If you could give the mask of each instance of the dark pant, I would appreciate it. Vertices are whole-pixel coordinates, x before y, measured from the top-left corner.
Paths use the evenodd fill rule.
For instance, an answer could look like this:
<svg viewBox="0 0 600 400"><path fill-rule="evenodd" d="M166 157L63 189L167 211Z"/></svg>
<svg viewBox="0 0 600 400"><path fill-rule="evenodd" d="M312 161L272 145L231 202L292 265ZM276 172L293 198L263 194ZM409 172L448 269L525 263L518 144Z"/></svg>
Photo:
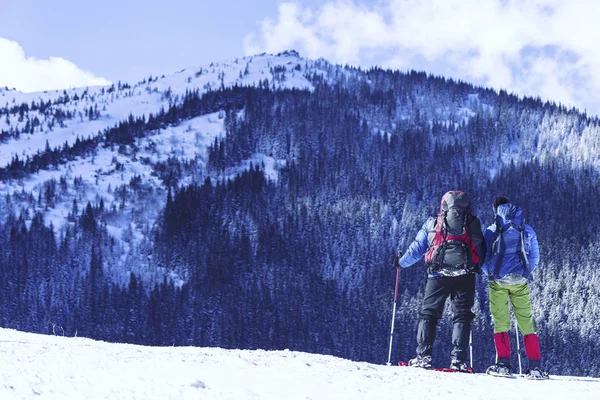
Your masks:
<svg viewBox="0 0 600 400"><path fill-rule="evenodd" d="M474 304L475 284L475 274L469 274L455 277L442 277L429 278L427 282L422 307L420 312L417 336L417 354L421 356L431 356L436 333L437 324L442 315L446 299L450 296L452 304L453 322L452 342L453 348L451 356L453 360L466 361L472 321L474 317L471 309Z"/></svg>

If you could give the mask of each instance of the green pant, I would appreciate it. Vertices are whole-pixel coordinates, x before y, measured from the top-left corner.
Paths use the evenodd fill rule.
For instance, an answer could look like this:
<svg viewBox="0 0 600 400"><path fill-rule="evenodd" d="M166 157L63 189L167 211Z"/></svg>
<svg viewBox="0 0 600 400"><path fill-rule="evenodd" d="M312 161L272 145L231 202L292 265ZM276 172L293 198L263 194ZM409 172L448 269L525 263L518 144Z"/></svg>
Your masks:
<svg viewBox="0 0 600 400"><path fill-rule="evenodd" d="M489 293L490 309L494 325L494 333L508 332L510 329L510 319L508 301L510 299L518 327L522 335L527 335L535 332L532 315L532 310L528 283L508 285L501 285L495 282L489 282Z"/></svg>

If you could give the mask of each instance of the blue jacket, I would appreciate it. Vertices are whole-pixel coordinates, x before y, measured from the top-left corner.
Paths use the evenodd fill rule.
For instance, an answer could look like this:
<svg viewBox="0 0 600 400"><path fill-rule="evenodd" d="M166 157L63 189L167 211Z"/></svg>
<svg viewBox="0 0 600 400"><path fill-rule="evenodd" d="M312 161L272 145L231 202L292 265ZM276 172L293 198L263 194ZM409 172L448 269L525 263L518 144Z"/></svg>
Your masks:
<svg viewBox="0 0 600 400"><path fill-rule="evenodd" d="M435 232L435 227L436 217L429 217L419 230L415 238L410 245L399 261L400 266L403 268L409 267L417 262L424 257L429 247L429 238L431 233ZM481 224L478 218L474 217L472 228L473 232L472 238L478 250L482 262L485 256L485 246L481 229ZM427 277L435 277L443 275L438 273L429 273Z"/></svg>
<svg viewBox="0 0 600 400"><path fill-rule="evenodd" d="M429 231L434 224L436 219L435 217L429 217L423 225L418 232L416 237L400 260L399 263L402 268L406 268L412 265L421 259L425 255L427 251L429 246L428 241L428 235Z"/></svg>
<svg viewBox="0 0 600 400"><path fill-rule="evenodd" d="M535 233L531 226L524 224L521 207L511 204L503 204L498 207L495 218L496 222L488 226L485 232L484 237L487 249L487 256L482 267L482 271L493 281L504 277L510 274L518 274L528 279L539 263L539 248L537 238ZM523 231L523 250L520 249L519 242L519 238L520 234L518 229L511 229L510 233L505 230L500 241L496 228L507 229L510 222L516 227L522 227Z"/></svg>

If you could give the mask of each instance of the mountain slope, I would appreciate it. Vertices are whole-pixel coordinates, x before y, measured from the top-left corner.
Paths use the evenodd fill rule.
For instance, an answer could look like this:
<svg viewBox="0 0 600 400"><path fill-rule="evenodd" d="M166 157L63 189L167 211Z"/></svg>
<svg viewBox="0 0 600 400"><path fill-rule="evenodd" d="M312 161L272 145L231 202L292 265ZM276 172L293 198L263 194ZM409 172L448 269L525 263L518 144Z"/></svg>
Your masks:
<svg viewBox="0 0 600 400"><path fill-rule="evenodd" d="M75 212L82 211L88 202L96 206L102 200L107 208L116 210L106 221L106 229L122 244L125 259L133 247L144 240L165 203L167 189L156 172L172 160L179 162L196 162L196 172L179 183L202 182L207 175L206 164L208 147L225 134L223 110L185 120L147 133L133 143L119 146L108 146L103 138L105 132L130 118L149 117L180 103L186 94L193 91L200 96L204 93L234 86L267 86L274 89L291 89L312 90L312 84L305 78L310 74L325 74L332 66L324 61L305 60L292 51L275 56L263 54L181 71L166 77L150 77L134 85L120 82L116 85L27 94L3 90L0 94L0 169L19 159L23 161L49 151L77 145L79 141L92 140L93 151L21 177L0 181L0 195L14 195L15 201L5 203L0 212L0 217L26 209L32 214L37 210L42 210L47 224L52 223L56 230L62 229ZM122 265L109 272L118 281L128 282L129 272L156 277L157 270L145 268L145 259L124 270ZM252 162L276 166L277 160L257 154L239 167L244 170ZM134 193L124 193L132 181L153 195L140 197ZM44 204L35 204L14 193L30 193L33 198L41 197L47 200ZM271 178L276 179L275 169L269 168ZM226 176L233 176L239 169L233 169Z"/></svg>
<svg viewBox="0 0 600 400"><path fill-rule="evenodd" d="M553 376L551 381L534 382L523 379L507 380L484 375L451 374L351 361L329 356L290 351L230 350L215 348L169 347L148 347L100 342L87 339L35 335L0 328L0 373L3 383L0 387L0 397L5 400L20 399L198 399L259 399L263 400L300 399L413 399L417 398L438 399L461 398L494 400L544 398L551 399L574 398L582 400L595 399L600 379Z"/></svg>
<svg viewBox="0 0 600 400"><path fill-rule="evenodd" d="M234 86L244 80L246 61L182 73L163 78L172 82L153 92L162 79L139 84L92 89L105 102L96 106L88 96L57 93L54 100L3 107L0 121L8 119L0 148L8 152L20 142L26 151L0 168L0 298L0 326L46 333L59 324L70 337L75 334L109 341L145 344L304 351L378 363L386 355L393 282L392 257L408 245L426 217L437 211L441 194L450 189L463 189L471 195L475 212L486 225L492 221L491 204L495 195L506 195L521 205L541 244L541 261L531 285L536 327L540 337L545 366L551 374L599 376L599 275L597 263L600 176L597 169L598 122L574 110L421 73L358 69L308 61L291 54L255 56L249 68L252 86ZM424 266L420 263L402 274L395 338L400 359L414 356L414 331L422 294ZM494 358L485 276L478 279L473 336L477 354L474 367L482 370ZM451 317L448 309L442 317L433 361L441 365L449 362ZM87 137L70 134L69 129L87 119L90 124L103 123L108 127ZM157 110L150 114L129 114L132 104L142 110ZM46 139L61 131L60 140L46 146ZM210 74L211 90L199 81ZM299 89L282 87L297 80Z"/></svg>
<svg viewBox="0 0 600 400"><path fill-rule="evenodd" d="M77 137L84 138L96 135L103 130L128 119L131 114L136 117L156 113L181 99L189 91L207 92L234 86L257 86L266 81L272 89L311 89L312 85L306 78L306 74L317 73L323 74L333 66L323 61L317 62L301 58L294 52L285 52L276 56L264 55L243 58L192 69L184 69L172 75L159 77L150 77L133 85L126 83L103 87L80 88L32 93L22 93L14 91L0 91L0 105L3 117L0 121L0 130L3 134L3 142L0 148L0 166L6 165L16 156L23 158L44 150L47 141L51 148L73 143Z"/></svg>
<svg viewBox="0 0 600 400"><path fill-rule="evenodd" d="M467 135L447 132L467 127L485 136L485 149L479 150L472 161L487 169L491 179L512 163L520 164L533 160L549 163L558 158L577 166L600 168L597 120L585 122L585 118L575 112L544 106L545 112L538 116L520 115L534 99L528 99L516 109L510 104L518 101L516 97L464 84L412 72L403 79L414 84L394 88L394 80L404 78L394 71L365 71L302 58L294 50L274 55L263 54L181 71L168 76L150 77L133 85L121 83L107 87L93 87L25 94L3 89L0 96L0 170L5 170L0 183L0 194L13 196L13 200L0 203L0 218L27 210L30 216L39 210L58 232L90 203L113 211L104 220L106 229L119 242L124 260L133 255L136 260L109 271L118 282L127 282L130 271L154 281L164 274L135 255L135 247L150 241L149 233L164 206L168 188L203 182L206 178L221 179L233 177L252 163L264 165L269 179L277 180L277 171L296 156L289 153L273 158L271 153L255 153L233 165L220 169L208 168L208 148L224 138L228 129L224 124L225 107L216 106L209 113L174 119L151 128L145 120L179 106L191 92L196 96L238 86L278 90L295 89L313 91L316 84L327 83L352 90L358 101L367 94L380 97L381 105L391 108L393 114L385 116L377 111L378 103L359 111L372 132L397 136L403 121L417 119L431 130L427 146L455 146L457 142L473 142ZM109 143L107 136L125 122L140 120L143 133L128 143ZM62 161L51 161L15 174L27 160L52 159L63 153ZM176 164L189 164L175 182L166 181ZM497 143L492 142L498 131L506 130ZM240 108L238 118L244 120L244 110ZM444 86L452 87L450 96Z"/></svg>

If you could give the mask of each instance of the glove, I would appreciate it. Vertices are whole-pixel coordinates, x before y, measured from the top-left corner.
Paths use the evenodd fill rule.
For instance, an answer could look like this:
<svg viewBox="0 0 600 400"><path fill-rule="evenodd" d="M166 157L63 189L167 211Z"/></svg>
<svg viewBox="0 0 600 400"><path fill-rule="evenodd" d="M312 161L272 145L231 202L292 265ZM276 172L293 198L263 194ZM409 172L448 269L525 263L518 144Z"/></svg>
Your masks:
<svg viewBox="0 0 600 400"><path fill-rule="evenodd" d="M400 264L399 262L403 254L401 251L394 257L394 259L393 264L395 268L400 268Z"/></svg>

